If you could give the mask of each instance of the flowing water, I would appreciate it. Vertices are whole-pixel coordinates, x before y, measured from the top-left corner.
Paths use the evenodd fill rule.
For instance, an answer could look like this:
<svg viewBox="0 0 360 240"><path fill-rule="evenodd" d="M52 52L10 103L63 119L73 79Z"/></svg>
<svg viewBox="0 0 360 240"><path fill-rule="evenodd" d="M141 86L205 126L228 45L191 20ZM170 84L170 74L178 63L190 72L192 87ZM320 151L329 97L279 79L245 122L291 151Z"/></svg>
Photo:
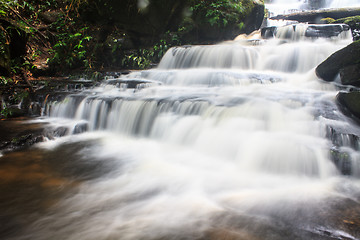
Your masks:
<svg viewBox="0 0 360 240"><path fill-rule="evenodd" d="M321 9L338 8L351 8L360 6L360 0L270 0L264 1L269 3L267 3L267 7L272 15L285 14L312 9L313 10Z"/></svg>
<svg viewBox="0 0 360 240"><path fill-rule="evenodd" d="M232 41L210 46L186 46L169 49L156 69L135 72L119 78L109 78L98 87L68 96L65 100L48 104L44 110L45 117L29 122L34 125L43 122L54 128L62 127L68 135L37 144L29 150L4 154L0 159L2 168L0 189L5 195L0 196L1 222L0 232L4 239L84 239L88 240L119 239L124 240L153 239L360 239L360 167L359 142L360 128L340 112L334 100L339 89L336 83L325 83L316 77L314 68L331 54L351 42L351 34L348 30L330 39L317 39L304 37L308 25L299 24L296 28L290 26L278 29L276 38L269 40L246 40Z"/></svg>

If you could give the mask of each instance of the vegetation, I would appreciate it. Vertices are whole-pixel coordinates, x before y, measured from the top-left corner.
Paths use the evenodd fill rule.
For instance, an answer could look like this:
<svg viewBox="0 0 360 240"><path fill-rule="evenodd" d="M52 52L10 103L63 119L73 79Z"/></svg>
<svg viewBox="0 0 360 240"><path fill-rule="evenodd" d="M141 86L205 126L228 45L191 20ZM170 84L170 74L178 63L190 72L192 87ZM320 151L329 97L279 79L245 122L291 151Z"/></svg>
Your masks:
<svg viewBox="0 0 360 240"><path fill-rule="evenodd" d="M340 18L341 19L325 18L324 18L320 20L324 23L331 24L336 24L343 23L349 25L352 31L353 36L354 40L359 40L360 38L360 16L350 16L352 17Z"/></svg>
<svg viewBox="0 0 360 240"><path fill-rule="evenodd" d="M25 97L32 96L33 89L30 81L39 76L57 76L82 73L88 73L92 76L99 76L99 72L115 69L142 69L150 67L156 64L170 47L178 45L218 41L230 38L244 30L245 18L254 7L254 0L146 0L142 1L132 0L16 0L1 0L0 5L0 87L3 100L0 109L0 116L9 116L12 112L7 109L10 104L19 104Z"/></svg>
<svg viewBox="0 0 360 240"><path fill-rule="evenodd" d="M253 5L252 1L221 0L209 1L195 1L193 0L190 8L193 13L195 18L201 18L200 22L207 23L212 26L225 27L232 23L238 24L241 30L243 26L243 22L239 22L239 16L243 16Z"/></svg>

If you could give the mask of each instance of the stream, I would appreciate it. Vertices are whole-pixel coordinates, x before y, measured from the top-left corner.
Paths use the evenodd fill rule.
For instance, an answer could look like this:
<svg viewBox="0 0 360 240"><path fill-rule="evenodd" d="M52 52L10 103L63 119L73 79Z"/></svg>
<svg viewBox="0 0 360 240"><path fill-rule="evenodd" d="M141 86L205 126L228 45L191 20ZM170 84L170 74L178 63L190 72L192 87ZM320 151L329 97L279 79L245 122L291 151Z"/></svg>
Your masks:
<svg viewBox="0 0 360 240"><path fill-rule="evenodd" d="M2 129L46 129L45 141L40 141L29 148L0 153L0 240L110 240L114 239L133 240L237 239L242 240L347 239L360 239L360 127L338 109L335 99L338 92L348 90L337 83L324 82L315 75L315 67L333 53L353 42L351 32L346 25L337 25L338 32L328 37L308 37L311 30L327 31L323 25L292 24L285 26L278 26L274 38L263 39L259 36L220 43L216 45L182 46L170 48L156 68L114 77L109 76L98 86L78 91L58 101L48 101L39 118L0 123ZM269 9L286 9L283 4L292 4L292 8L302 9L303 1L279 1L273 1ZM339 1L325 1L324 7L338 7ZM342 1L343 5L360 6L360 1Z"/></svg>

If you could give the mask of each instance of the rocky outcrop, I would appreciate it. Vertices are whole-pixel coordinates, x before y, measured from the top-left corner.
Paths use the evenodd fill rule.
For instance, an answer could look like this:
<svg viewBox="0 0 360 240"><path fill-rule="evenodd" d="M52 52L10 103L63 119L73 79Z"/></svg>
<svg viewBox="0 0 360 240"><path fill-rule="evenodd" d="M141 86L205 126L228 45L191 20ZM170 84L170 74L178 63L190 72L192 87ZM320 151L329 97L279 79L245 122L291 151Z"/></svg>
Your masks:
<svg viewBox="0 0 360 240"><path fill-rule="evenodd" d="M152 44L152 40L156 39L159 35L164 33L169 30L176 30L183 18L183 13L187 5L187 1L169 0L141 0L137 1L129 0L120 1L116 0L95 0L93 1L83 1L79 9L81 17L87 22L91 22L95 24L103 23L104 26L115 26L120 29L123 29L126 34L132 39L133 44L137 47L141 45L148 45Z"/></svg>
<svg viewBox="0 0 360 240"><path fill-rule="evenodd" d="M325 38L329 38L338 36L343 32L349 31L350 29L348 25L342 24L319 24L317 25L309 25L306 30L305 35L307 37L320 38L318 37Z"/></svg>
<svg viewBox="0 0 360 240"><path fill-rule="evenodd" d="M358 8L351 8L347 9L325 10L316 10L312 11L300 12L284 15L278 15L270 19L283 20L291 20L300 22L317 23L321 23L321 20L325 18L330 18L337 19L360 15L360 9Z"/></svg>
<svg viewBox="0 0 360 240"><path fill-rule="evenodd" d="M339 36L342 33L350 30L349 26L345 24L309 24L304 26L306 26L306 30L304 36L310 38L330 38ZM288 26L279 27L273 26L269 27L265 27L261 29L261 34L262 38L266 39L276 37L276 34L282 31L287 33L285 34L280 34L284 38L292 38L296 34L298 26L299 25L301 29L300 30L302 33L304 24L292 24L292 28Z"/></svg>
<svg viewBox="0 0 360 240"><path fill-rule="evenodd" d="M103 21L105 26L115 26L123 32L130 40L132 45L136 47L143 46L152 46L154 41L158 40L159 36L167 31L176 32L181 28L180 36L183 43L192 42L219 41L232 39L241 33L249 33L260 28L264 17L264 4L262 0L221 1L217 0L199 1L201 0L141 0L137 1L129 0L120 1L116 0L95 0L93 1L84 1L81 6L79 12L83 19L87 22L92 22L96 24Z"/></svg>
<svg viewBox="0 0 360 240"><path fill-rule="evenodd" d="M316 68L316 73L318 77L324 80L329 82L334 81L340 72L342 72L343 79L341 79L343 84L360 85L360 73L353 70L355 65L359 63L360 49L360 41L356 41L344 48L336 52L329 57ZM358 81L355 79L358 78Z"/></svg>
<svg viewBox="0 0 360 240"><path fill-rule="evenodd" d="M257 1L252 9L250 13L247 17L245 21L245 33L248 34L252 33L254 31L259 29L262 24L264 17L265 7L263 3L258 1Z"/></svg>
<svg viewBox="0 0 360 240"><path fill-rule="evenodd" d="M207 3L209 6L197 11L194 11L189 20L192 29L186 34L185 39L188 39L190 43L199 42L207 42L205 41L213 42L233 39L240 34L243 33L249 34L254 31L259 29L263 21L265 9L263 1L251 0L244 0L233 3L236 1L230 1L231 6L211 9L211 2ZM215 12L216 14L210 16L208 12Z"/></svg>
<svg viewBox="0 0 360 240"><path fill-rule="evenodd" d="M360 16L354 16L345 18L337 19L329 19L329 18L327 19L331 21L327 23L342 23L347 24L351 28L354 41L355 40L359 40L360 38Z"/></svg>

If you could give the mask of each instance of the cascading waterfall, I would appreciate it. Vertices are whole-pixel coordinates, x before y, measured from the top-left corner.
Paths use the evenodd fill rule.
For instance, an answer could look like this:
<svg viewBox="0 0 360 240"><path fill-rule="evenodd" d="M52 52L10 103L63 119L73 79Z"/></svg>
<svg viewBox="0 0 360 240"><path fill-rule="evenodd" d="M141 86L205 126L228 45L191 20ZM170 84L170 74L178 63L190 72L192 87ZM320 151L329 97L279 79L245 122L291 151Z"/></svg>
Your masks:
<svg viewBox="0 0 360 240"><path fill-rule="evenodd" d="M271 0L265 1L267 3L267 8L269 11L271 16L276 15L283 14L287 14L295 12L307 10L311 9L313 10L333 8L345 8L360 7L360 0Z"/></svg>
<svg viewBox="0 0 360 240"><path fill-rule="evenodd" d="M327 39L323 38L304 37L308 25L297 25L298 32L293 26L278 31L277 38L269 40L233 41L211 46L188 46L172 48L165 55L156 69L135 72L119 78L108 78L102 85L79 94L69 95L64 101L48 104L45 110L46 120L63 126L67 123L71 133L82 133L39 144L40 148L52 150L66 143L74 144L87 141L96 142L91 148L80 149L79 154L89 161L102 161L111 158L112 172L101 178L80 184L78 192L59 203L53 213L35 222L24 239L223 239L217 235L224 232L237 239L357 239L345 231L327 213L330 208L335 216L337 210L330 207L348 199L355 202L359 193L360 156L349 134L338 134L336 147L332 138L334 129L347 129L354 134L360 134L360 129L339 112L334 100L337 90L335 85L323 82L315 76L314 67L331 54L352 41L348 29L339 35ZM332 158L335 149L341 153L347 154L351 160L350 176L341 176L341 169Z"/></svg>
<svg viewBox="0 0 360 240"><path fill-rule="evenodd" d="M326 1L326 7L333 8L337 8L354 7L359 7L360 3L360 1L358 0L330 0Z"/></svg>

